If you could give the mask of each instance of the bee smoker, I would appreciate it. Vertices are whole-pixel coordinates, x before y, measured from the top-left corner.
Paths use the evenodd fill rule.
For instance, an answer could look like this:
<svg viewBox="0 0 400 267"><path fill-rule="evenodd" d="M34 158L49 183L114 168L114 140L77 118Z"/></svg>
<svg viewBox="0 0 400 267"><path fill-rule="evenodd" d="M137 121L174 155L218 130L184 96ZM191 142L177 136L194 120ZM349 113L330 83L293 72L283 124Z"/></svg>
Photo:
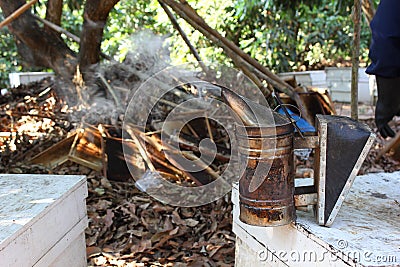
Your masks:
<svg viewBox="0 0 400 267"><path fill-rule="evenodd" d="M293 146L294 130L291 123L278 113L274 113L274 118L282 123L275 126L236 126L236 135L240 160L247 163L244 174L239 181L240 203L240 220L251 225L276 226L291 223L295 218L294 191L294 177ZM255 185L251 185L253 181L257 181Z"/></svg>
<svg viewBox="0 0 400 267"><path fill-rule="evenodd" d="M247 224L259 226L278 226L288 224L295 221L296 215L296 208L312 206L316 212L316 219L319 225L330 226L333 222L372 144L375 136L366 125L346 117L327 115L316 115L316 132L305 133L301 136L294 130L293 123L286 117L238 95L228 89L222 88L222 95L225 101L237 114L244 123L236 125L236 135L240 160L246 163L245 170L239 181L239 190L240 220ZM296 149L314 149L314 177L312 185L295 187L294 154ZM269 123L258 120L267 114L273 113Z"/></svg>

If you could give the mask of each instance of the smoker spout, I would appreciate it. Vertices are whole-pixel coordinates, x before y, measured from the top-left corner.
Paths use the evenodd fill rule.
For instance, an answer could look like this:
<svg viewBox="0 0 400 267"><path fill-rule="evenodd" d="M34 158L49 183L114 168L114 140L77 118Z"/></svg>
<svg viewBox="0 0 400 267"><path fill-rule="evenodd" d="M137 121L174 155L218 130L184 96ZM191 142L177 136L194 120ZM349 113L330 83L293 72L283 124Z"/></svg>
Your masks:
<svg viewBox="0 0 400 267"><path fill-rule="evenodd" d="M221 87L221 94L225 103L231 108L240 119L245 126L253 126L272 127L276 124L282 123L287 121L281 116L276 116L273 111L269 108L242 96L227 88Z"/></svg>

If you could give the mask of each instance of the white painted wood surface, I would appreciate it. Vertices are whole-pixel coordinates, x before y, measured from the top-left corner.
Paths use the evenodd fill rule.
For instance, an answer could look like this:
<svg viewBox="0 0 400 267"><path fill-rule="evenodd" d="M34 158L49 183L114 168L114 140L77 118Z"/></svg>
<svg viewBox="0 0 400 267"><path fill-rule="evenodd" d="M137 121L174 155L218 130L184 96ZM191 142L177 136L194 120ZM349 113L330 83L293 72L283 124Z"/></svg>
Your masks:
<svg viewBox="0 0 400 267"><path fill-rule="evenodd" d="M289 72L279 73L278 76L282 78L295 78L297 83L303 86L310 86L318 88L323 88L323 89L327 88L326 72L323 70L316 70L314 71Z"/></svg>
<svg viewBox="0 0 400 267"><path fill-rule="evenodd" d="M237 243L237 256L236 266L246 266L246 260L240 259L250 252L254 253L247 257L256 257L260 264L251 266L394 266L400 266L400 205L395 201L400 201L400 172L372 174L357 177L350 192L341 209L334 223L330 228L319 226L312 213L297 211L297 220L295 224L279 227L259 227L246 225L239 220L238 195L238 187L234 187L232 197L234 204L234 219L233 230L241 242ZM247 246L240 246L243 242Z"/></svg>
<svg viewBox="0 0 400 267"><path fill-rule="evenodd" d="M335 67L328 67L324 70L291 72L277 73L282 78L288 78L295 77L298 83L304 86L310 86L323 89L329 89L330 94L333 101L346 102L350 102L351 76L351 67L343 67L339 68ZM369 77L365 72L365 68L359 68L358 90L359 102L366 103L372 103L373 97L373 89L370 84Z"/></svg>
<svg viewBox="0 0 400 267"><path fill-rule="evenodd" d="M251 267L255 266L260 267L281 267L286 266L285 264L280 261L275 256L271 255L275 258L271 260L261 260L259 259L263 256L262 255L258 255L258 251L263 251L263 247L259 246L259 250L255 251L254 249L250 248L248 244L244 241L238 237L236 237L235 263L235 266L242 266Z"/></svg>
<svg viewBox="0 0 400 267"><path fill-rule="evenodd" d="M351 98L351 67L343 67L339 68L333 67L325 67L327 84L333 101L346 102L350 102ZM371 99L369 84L369 76L365 72L366 68L359 68L358 75L358 98L359 102L368 103L372 100Z"/></svg>
<svg viewBox="0 0 400 267"><path fill-rule="evenodd" d="M65 175L61 176L51 175L22 175L0 174L0 266L64 266L58 262L68 262L66 258L74 258L74 263L70 266L86 266L85 246L83 232L87 225L86 206L85 200L87 195L86 177Z"/></svg>

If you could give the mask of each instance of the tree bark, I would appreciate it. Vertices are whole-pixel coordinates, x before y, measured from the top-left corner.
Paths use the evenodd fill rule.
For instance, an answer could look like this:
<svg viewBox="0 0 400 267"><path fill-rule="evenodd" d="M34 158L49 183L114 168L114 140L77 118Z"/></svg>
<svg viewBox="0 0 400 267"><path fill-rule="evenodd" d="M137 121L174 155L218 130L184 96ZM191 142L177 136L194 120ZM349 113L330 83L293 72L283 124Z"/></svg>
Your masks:
<svg viewBox="0 0 400 267"><path fill-rule="evenodd" d="M352 64L351 87L351 118L358 121L358 76L359 66L360 44L361 20L362 0L354 0L353 14L354 32L353 36L352 53Z"/></svg>
<svg viewBox="0 0 400 267"><path fill-rule="evenodd" d="M84 11L84 22L81 37L79 59L80 68L84 74L91 65L99 62L100 58L100 48L102 40L104 27L105 27L108 15L111 10L120 0L87 0Z"/></svg>
<svg viewBox="0 0 400 267"><path fill-rule="evenodd" d="M55 38L53 34L50 34L38 25L31 13L29 9L9 25L8 27L11 33L16 37L17 45L19 53L25 62L31 65L53 69L58 74L67 78L71 78L76 66L76 56L60 38ZM0 0L0 6L5 16L9 15L25 3L25 0Z"/></svg>
<svg viewBox="0 0 400 267"><path fill-rule="evenodd" d="M60 26L61 24L61 20L63 4L63 0L48 0L46 10L46 20L53 23L54 24ZM48 32L52 32L55 34L60 35L51 28L45 25L45 30Z"/></svg>

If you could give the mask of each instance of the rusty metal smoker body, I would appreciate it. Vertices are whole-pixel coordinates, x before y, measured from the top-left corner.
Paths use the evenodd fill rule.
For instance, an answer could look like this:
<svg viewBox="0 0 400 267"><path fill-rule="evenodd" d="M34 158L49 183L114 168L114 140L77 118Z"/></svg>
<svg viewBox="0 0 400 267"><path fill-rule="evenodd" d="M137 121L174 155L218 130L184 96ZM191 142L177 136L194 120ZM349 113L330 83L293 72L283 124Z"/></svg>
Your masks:
<svg viewBox="0 0 400 267"><path fill-rule="evenodd" d="M247 224L263 226L276 226L288 224L295 220L294 191L293 139L294 129L290 122L286 121L284 124L273 126L236 126L236 135L238 143L238 149L241 161L247 163L243 174L239 181L240 203L240 219ZM252 185L253 180L260 181L256 186ZM274 114L274 116L279 116L279 114Z"/></svg>

